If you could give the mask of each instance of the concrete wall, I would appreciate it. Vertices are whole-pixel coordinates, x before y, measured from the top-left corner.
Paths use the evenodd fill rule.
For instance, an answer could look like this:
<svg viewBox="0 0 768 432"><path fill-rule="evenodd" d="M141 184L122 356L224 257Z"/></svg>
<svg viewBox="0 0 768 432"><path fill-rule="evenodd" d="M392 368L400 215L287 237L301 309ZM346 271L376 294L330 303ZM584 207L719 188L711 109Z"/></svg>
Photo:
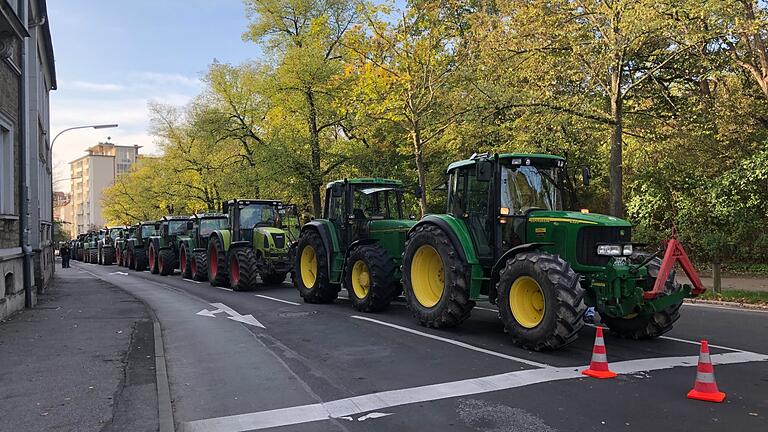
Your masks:
<svg viewBox="0 0 768 432"><path fill-rule="evenodd" d="M89 193L91 220L94 225L105 226L105 221L102 214L102 191L113 184L115 176L115 158L112 156L94 156L90 156L89 183Z"/></svg>

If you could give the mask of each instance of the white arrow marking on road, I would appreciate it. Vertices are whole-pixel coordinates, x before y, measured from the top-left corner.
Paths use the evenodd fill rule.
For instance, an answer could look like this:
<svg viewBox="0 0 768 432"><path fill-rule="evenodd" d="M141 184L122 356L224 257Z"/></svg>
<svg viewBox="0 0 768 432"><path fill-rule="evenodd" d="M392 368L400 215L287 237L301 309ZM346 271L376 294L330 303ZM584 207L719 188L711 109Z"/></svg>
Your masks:
<svg viewBox="0 0 768 432"><path fill-rule="evenodd" d="M361 422L370 419L374 419L384 417L391 415L393 415L393 413L391 413L373 412L358 418L357 421Z"/></svg>
<svg viewBox="0 0 768 432"><path fill-rule="evenodd" d="M238 312L222 303L212 303L210 304L218 309L211 311L204 309L196 313L198 315L212 317L216 317L216 313L226 312L229 316L226 318L242 323L266 329L266 327L250 314L244 315L239 314Z"/></svg>
<svg viewBox="0 0 768 432"><path fill-rule="evenodd" d="M119 271L110 273L112 275L128 275L128 273Z"/></svg>

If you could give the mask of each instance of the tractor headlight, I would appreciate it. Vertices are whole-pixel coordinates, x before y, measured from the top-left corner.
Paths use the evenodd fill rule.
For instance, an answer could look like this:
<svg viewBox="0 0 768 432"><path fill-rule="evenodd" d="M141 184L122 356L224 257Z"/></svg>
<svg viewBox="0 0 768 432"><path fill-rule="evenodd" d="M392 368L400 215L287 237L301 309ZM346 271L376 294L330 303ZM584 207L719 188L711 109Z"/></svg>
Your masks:
<svg viewBox="0 0 768 432"><path fill-rule="evenodd" d="M628 256L632 255L633 251L633 246L630 244L623 246L623 255Z"/></svg>
<svg viewBox="0 0 768 432"><path fill-rule="evenodd" d="M622 256L622 247L619 245L597 245L597 254L603 256Z"/></svg>

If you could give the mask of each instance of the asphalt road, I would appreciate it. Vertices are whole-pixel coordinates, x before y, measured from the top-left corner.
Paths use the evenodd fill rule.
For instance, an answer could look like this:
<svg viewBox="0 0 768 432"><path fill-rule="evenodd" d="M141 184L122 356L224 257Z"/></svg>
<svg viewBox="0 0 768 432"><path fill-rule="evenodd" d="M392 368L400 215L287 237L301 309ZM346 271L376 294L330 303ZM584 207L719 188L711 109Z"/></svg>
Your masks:
<svg viewBox="0 0 768 432"><path fill-rule="evenodd" d="M768 411L768 313L686 305L675 328L663 338L650 341L629 341L606 335L606 344L611 368L621 374L613 380L597 380L579 375L591 357L594 329L585 325L578 341L560 351L536 354L509 344L492 305L478 304L469 320L457 329L437 331L418 326L402 301L380 314L359 314L342 295L334 305L305 305L289 283L248 293L238 293L174 276L164 277L117 267L75 263L78 268L123 288L146 302L155 312L162 325L176 430L195 431L275 430L280 431L556 431L613 431L617 430L712 431L725 430L766 431ZM718 385L728 396L723 404L687 400L686 395L693 385L700 339L710 340Z"/></svg>

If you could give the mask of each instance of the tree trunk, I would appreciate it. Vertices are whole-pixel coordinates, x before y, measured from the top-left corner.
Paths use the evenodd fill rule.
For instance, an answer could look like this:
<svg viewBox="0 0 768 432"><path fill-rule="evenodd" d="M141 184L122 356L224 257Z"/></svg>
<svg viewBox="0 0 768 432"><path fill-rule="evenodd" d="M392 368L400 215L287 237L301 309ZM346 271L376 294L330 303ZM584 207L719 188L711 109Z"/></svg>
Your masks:
<svg viewBox="0 0 768 432"><path fill-rule="evenodd" d="M623 217L623 170L622 163L623 141L623 127L622 96L620 84L621 76L620 68L617 65L616 70L611 72L611 116L613 124L611 132L610 153L610 188L609 192L610 196L610 214L617 217Z"/></svg>
<svg viewBox="0 0 768 432"><path fill-rule="evenodd" d="M415 121L412 125L412 138L414 149L414 154L418 177L419 186L421 190L421 195L419 202L422 218L426 213L427 208L426 191L426 182L423 164L422 149L422 144L419 121Z"/></svg>
<svg viewBox="0 0 768 432"><path fill-rule="evenodd" d="M320 149L320 141L317 123L317 110L314 101L313 89L309 88L305 91L305 95L308 106L308 126L310 137L311 159L311 164L312 170L310 183L312 199L313 213L316 218L322 217L321 193L322 181Z"/></svg>

